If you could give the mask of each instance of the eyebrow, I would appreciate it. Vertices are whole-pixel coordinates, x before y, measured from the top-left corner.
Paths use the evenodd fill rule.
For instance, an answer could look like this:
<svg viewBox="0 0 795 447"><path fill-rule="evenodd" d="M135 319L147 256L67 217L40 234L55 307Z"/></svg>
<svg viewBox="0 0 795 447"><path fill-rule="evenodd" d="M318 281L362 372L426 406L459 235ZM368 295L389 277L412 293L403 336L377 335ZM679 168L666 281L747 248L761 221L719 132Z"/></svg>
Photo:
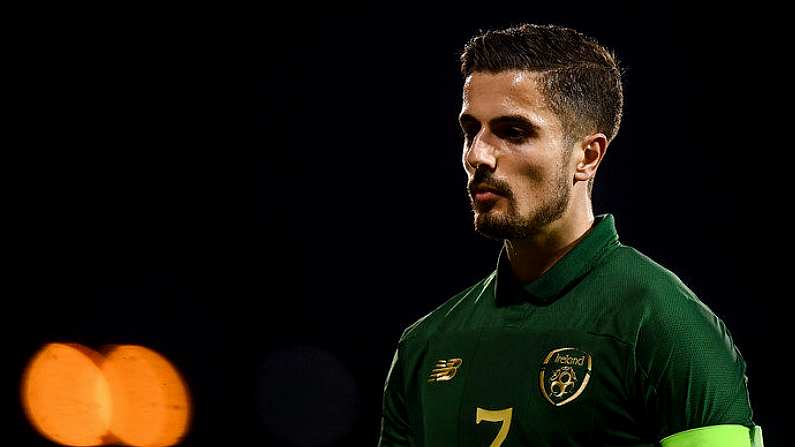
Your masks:
<svg viewBox="0 0 795 447"><path fill-rule="evenodd" d="M499 125L508 124L517 125L529 128L534 131L539 131L541 127L523 115L514 114L512 115L502 115L489 120L489 125L493 127ZM477 123L478 121L475 117L469 114L464 114L459 117L459 122L462 127L467 123Z"/></svg>

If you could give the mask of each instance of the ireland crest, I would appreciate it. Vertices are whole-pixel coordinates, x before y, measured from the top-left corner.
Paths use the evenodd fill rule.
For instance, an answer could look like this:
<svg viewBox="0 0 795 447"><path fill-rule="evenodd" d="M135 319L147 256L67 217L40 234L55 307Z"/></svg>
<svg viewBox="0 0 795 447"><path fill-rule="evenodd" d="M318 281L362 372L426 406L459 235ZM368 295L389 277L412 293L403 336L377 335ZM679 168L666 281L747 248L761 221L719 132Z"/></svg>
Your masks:
<svg viewBox="0 0 795 447"><path fill-rule="evenodd" d="M588 353L572 347L556 349L547 354L540 369L539 384L542 395L553 405L558 407L566 404L577 398L585 389L589 381L592 363L591 357Z"/></svg>

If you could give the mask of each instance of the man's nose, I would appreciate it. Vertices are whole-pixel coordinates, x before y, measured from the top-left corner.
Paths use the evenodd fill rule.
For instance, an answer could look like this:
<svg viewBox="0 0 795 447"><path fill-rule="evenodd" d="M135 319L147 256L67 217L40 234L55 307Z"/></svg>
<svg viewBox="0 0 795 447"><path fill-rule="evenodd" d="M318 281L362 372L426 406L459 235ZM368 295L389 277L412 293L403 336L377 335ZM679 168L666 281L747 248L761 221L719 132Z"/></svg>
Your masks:
<svg viewBox="0 0 795 447"><path fill-rule="evenodd" d="M478 166L486 164L493 171L496 166L496 146L492 143L488 133L485 131L480 131L475 137L465 152L465 163L470 170L477 170Z"/></svg>

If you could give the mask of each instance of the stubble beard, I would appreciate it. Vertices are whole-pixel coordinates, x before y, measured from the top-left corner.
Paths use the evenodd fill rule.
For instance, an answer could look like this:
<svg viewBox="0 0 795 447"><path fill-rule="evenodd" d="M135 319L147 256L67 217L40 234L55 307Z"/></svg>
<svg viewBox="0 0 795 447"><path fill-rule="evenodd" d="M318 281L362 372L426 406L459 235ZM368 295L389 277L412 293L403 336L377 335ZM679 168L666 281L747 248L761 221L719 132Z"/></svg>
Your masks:
<svg viewBox="0 0 795 447"><path fill-rule="evenodd" d="M516 201L512 194L503 198L507 203L507 210L504 212L489 210L482 212L478 212L473 208L475 215L474 227L476 232L487 238L495 240L511 240L526 239L540 232L550 224L561 218L568 207L571 194L571 188L564 170L560 170L553 189L540 205L528 216L520 216L516 208Z"/></svg>

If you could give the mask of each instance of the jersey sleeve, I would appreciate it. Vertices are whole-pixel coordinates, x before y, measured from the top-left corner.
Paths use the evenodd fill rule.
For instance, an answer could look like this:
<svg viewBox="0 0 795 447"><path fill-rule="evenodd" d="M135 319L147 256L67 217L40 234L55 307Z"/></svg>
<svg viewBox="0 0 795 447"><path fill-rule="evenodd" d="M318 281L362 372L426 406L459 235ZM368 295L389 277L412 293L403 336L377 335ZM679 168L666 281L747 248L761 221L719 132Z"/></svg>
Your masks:
<svg viewBox="0 0 795 447"><path fill-rule="evenodd" d="M395 351L391 365L388 372L384 387L381 426L378 447L408 446L412 445L412 435L409 420L409 416L406 398L403 371L403 361L401 357L401 347L399 346Z"/></svg>
<svg viewBox="0 0 795 447"><path fill-rule="evenodd" d="M683 287L670 295L652 300L642 316L634 351L636 391L651 434L658 441L684 431L724 424L737 424L753 429L752 412L747 385L746 364L727 327L709 308Z"/></svg>

